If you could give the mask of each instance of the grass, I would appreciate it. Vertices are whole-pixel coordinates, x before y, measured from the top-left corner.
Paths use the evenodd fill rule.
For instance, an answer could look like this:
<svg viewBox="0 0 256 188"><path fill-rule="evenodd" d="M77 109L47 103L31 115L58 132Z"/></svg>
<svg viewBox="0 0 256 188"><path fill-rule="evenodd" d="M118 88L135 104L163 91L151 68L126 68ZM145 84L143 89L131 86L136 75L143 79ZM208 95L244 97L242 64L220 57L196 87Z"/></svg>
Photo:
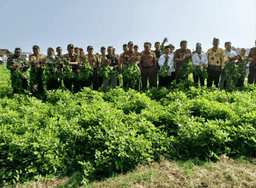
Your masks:
<svg viewBox="0 0 256 188"><path fill-rule="evenodd" d="M216 162L205 162L195 159L191 159L187 161L173 161L162 158L160 162L153 162L146 165L139 165L134 170L124 174L116 174L109 178L94 182L87 185L81 186L82 177L82 173L78 172L69 177L61 177L55 176L48 178L45 177L36 182L28 182L22 185L18 185L14 188L28 188L45 187L52 188L85 187L89 188L108 187L146 188L163 187L189 187L193 188L198 187L246 187L251 188L256 187L256 160L246 156L239 157L232 159L224 154L220 156L220 161Z"/></svg>

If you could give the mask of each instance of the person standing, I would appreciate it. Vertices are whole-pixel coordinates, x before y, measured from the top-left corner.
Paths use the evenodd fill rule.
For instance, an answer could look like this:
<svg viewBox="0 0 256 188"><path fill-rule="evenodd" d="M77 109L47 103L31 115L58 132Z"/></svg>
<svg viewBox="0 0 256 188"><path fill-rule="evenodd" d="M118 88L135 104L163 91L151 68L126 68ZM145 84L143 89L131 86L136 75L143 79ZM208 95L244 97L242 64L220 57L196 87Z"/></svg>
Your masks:
<svg viewBox="0 0 256 188"><path fill-rule="evenodd" d="M207 63L208 65L208 60L206 54L203 52L202 51L201 45L202 44L198 43L196 45L196 50L193 56L192 57L193 66L194 70L193 75L194 84L195 82L197 86L198 84L198 79L200 79L200 83L202 87L204 86L204 82L205 78L203 77L202 73L200 73L197 71L199 68L200 67L206 68Z"/></svg>
<svg viewBox="0 0 256 188"><path fill-rule="evenodd" d="M184 63L188 63L186 59L183 59L184 56L191 57L192 57L192 53L191 53L190 49L187 49L187 41L184 40L180 42L180 46L181 48L176 50L174 54L175 69L176 73L176 77L177 81L176 83L178 84L180 80L186 80L188 79L189 71L185 77L181 77L184 76L179 73L179 69L180 69L182 64Z"/></svg>
<svg viewBox="0 0 256 188"><path fill-rule="evenodd" d="M249 71L248 80L248 84L251 84L256 83L256 39L255 42L255 47L251 48L248 56L249 62Z"/></svg>
<svg viewBox="0 0 256 188"><path fill-rule="evenodd" d="M245 52L246 52L245 48L241 48L239 51L238 59L238 63L237 64L239 68L239 72L240 76L237 82L236 86L238 87L242 87L244 85L244 81L247 71L249 67L249 63L248 59L244 64L244 60L248 58L246 57Z"/></svg>
<svg viewBox="0 0 256 188"><path fill-rule="evenodd" d="M15 48L14 53L14 55L10 55L7 60L6 66L11 72L11 83L13 90L13 94L16 93L24 93L24 90L26 90L28 85L28 81L26 76L25 74L27 70L29 67L29 65L27 61L24 57L20 57L22 53L20 48ZM16 70L17 71L20 70L20 74L15 74Z"/></svg>
<svg viewBox="0 0 256 188"><path fill-rule="evenodd" d="M144 51L142 55L141 54L140 62L140 66L142 78L142 87L143 89L147 89L147 81L149 78L149 82L150 88L155 87L157 87L157 82L155 74L157 74L157 59L155 53L150 50L150 44L146 43L144 43Z"/></svg>
<svg viewBox="0 0 256 188"><path fill-rule="evenodd" d="M225 51L217 46L219 46L219 39L215 38L213 40L213 48L210 48L206 53L208 61L208 66L207 73L208 71L207 87L211 87L212 85L213 80L216 87L218 87L220 74L222 64L225 62L224 56L225 58Z"/></svg>
<svg viewBox="0 0 256 188"><path fill-rule="evenodd" d="M124 70L127 65L133 62L139 67L140 60L140 56L137 56L137 55L134 50L133 47L133 43L131 40L128 44L128 49L129 49L125 54L125 55L121 57L123 57L122 61L122 65L123 69ZM129 87L132 88L131 84L133 84L130 81L123 79L123 86L127 88L129 84ZM140 88L139 83L140 85L140 80L137 80L135 84L135 88L134 89L138 91L139 91Z"/></svg>
<svg viewBox="0 0 256 188"><path fill-rule="evenodd" d="M222 88L226 87L227 90L231 90L232 79L233 77L234 72L229 72L232 74L228 75L225 75L225 70L228 68L224 66L228 65L227 64L231 63L235 64L235 62L231 62L230 59L231 58L236 58L237 55L236 52L231 49L231 42L226 42L225 45L225 54L226 58L224 62L223 64L222 62L221 70L221 74L220 87ZM235 66L234 64L233 66Z"/></svg>
<svg viewBox="0 0 256 188"><path fill-rule="evenodd" d="M100 50L101 52L101 56L100 54L99 58L100 63L101 61L100 68L106 59L107 59L106 54L106 49L103 45ZM101 75L99 75L99 87L101 87L103 83L103 79Z"/></svg>
<svg viewBox="0 0 256 188"><path fill-rule="evenodd" d="M43 80L43 70L42 68L47 61L44 55L42 54L40 54L40 48L36 45L34 45L32 49L33 49L33 55L32 53L29 57L29 62L27 63L31 64L30 78L30 82L32 95L40 94L40 95L45 93L44 85Z"/></svg>
<svg viewBox="0 0 256 188"><path fill-rule="evenodd" d="M160 67L160 71L165 63L166 64L168 65L168 70L170 74L170 76L166 76L165 78L160 75L159 76L159 88L162 87L168 87L170 86L172 81L172 77L171 77L173 73L175 73L173 57L175 56L171 53L170 52L170 46L165 46L165 54L161 55L158 62Z"/></svg>
<svg viewBox="0 0 256 188"><path fill-rule="evenodd" d="M80 64L77 54L75 54L74 50L74 46L73 44L69 44L67 47L68 53L63 56L63 58L67 59L67 66L73 67L72 68L72 72L74 73L74 77L70 78L68 78L64 79L64 84L66 88L72 92L72 85L74 85L74 93L78 93L76 92L80 91L80 84L78 79L79 71L79 62Z"/></svg>
<svg viewBox="0 0 256 188"><path fill-rule="evenodd" d="M51 79L48 78L47 83L46 81L47 90L56 89L58 89L61 84L60 79L58 76L60 75L59 72L54 72L53 69L56 68L59 70L57 71L61 71L59 65L57 56L55 56L53 48L51 48L51 47L47 49L47 54L46 58L48 67L49 75L47 76L55 76ZM54 75L55 74L57 75Z"/></svg>
<svg viewBox="0 0 256 188"><path fill-rule="evenodd" d="M89 63L94 70L93 71L93 75L92 75L90 80L93 82L93 90L96 90L97 91L99 87L98 75L98 71L100 74L99 60L97 55L95 54L93 54L93 48L90 44L87 48L87 50L88 54L86 55Z"/></svg>
<svg viewBox="0 0 256 188"><path fill-rule="evenodd" d="M107 60L106 58L102 63L102 67L103 66L107 64L109 64L109 68L112 72L112 70L117 72L117 74L118 74L120 66L117 58L114 54L113 49L113 47L109 46L108 49L108 54L106 56ZM117 76L110 79L112 80L109 79L107 80L104 79L103 82L103 87L102 91L105 92L106 92L108 86L110 81L111 81L112 88L112 89L116 87L117 85Z"/></svg>

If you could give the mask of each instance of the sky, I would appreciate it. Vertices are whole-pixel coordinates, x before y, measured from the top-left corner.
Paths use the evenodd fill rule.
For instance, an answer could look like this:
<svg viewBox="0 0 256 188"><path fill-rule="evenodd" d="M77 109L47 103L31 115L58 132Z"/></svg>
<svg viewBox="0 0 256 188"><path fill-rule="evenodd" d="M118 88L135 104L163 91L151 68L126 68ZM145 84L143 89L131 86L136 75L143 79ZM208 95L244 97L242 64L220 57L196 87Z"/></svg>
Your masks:
<svg viewBox="0 0 256 188"><path fill-rule="evenodd" d="M256 0L144 0L36 0L0 0L0 12L1 22L0 37L1 35L0 49L7 49L12 52L16 47L20 47L23 52L32 52L32 45L38 45L42 54L46 55L48 47L54 47L61 46L63 50L63 54L67 53L67 45L71 43L76 47L82 47L86 54L87 46L92 45L94 49L94 53L100 53L101 46L115 46L117 54L121 54L123 50L122 46L130 41L139 46L139 51L143 51L143 46L144 42L151 42L154 51L154 43L158 41L161 43L165 37L169 38L167 44L173 44L176 49L180 48L180 41L187 40L187 47L191 50L195 48L197 42L202 43L202 50L205 51L212 47L212 42L214 37L219 38L220 42L219 47L224 48L224 43L230 41L234 47L238 47L251 48L255 46L256 34Z"/></svg>

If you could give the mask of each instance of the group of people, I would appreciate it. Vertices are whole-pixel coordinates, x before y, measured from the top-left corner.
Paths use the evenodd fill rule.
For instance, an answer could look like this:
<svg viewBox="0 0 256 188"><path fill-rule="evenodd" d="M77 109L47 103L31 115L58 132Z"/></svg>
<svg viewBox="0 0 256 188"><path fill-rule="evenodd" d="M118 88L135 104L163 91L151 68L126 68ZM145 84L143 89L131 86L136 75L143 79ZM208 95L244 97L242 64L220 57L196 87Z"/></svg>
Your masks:
<svg viewBox="0 0 256 188"><path fill-rule="evenodd" d="M155 87L170 87L174 80L178 83L182 80L186 80L191 72L187 69L190 62L193 64L193 78L195 83L204 86L205 79L207 79L207 87L211 87L213 82L217 88L220 81L220 87L225 87L230 90L232 83L239 87L243 86L246 69L249 69L248 84L253 84L256 79L256 47L252 48L248 56L245 55L245 50L243 47L238 54L231 48L231 42L225 42L225 50L219 47L219 39L214 38L212 43L213 47L209 49L206 53L202 51L202 44L196 43L196 50L192 52L187 47L187 41L184 40L180 42L180 48L174 51L175 47L171 44L165 45L168 40L165 38L162 43L156 42L154 51L151 50L152 47L150 42L144 42L144 50L140 53L137 45L134 45L132 41L123 45L123 53L119 55L115 53L115 49L112 45L107 48L107 54L104 46L100 48L101 54L94 54L92 45L87 47L87 53L86 56L82 48L75 47L71 43L67 47L68 54L63 55L61 46L56 48L57 55L55 55L53 47L48 48L46 57L40 53L40 48L36 45L33 46L33 54L29 56L28 61L21 56L21 48L15 48L14 55L9 56L6 67L11 71L13 93L23 93L27 88L29 83L31 87L31 91L33 95L44 93L46 90L57 89L61 86L62 82L66 88L75 93L79 92L84 87L89 87L93 84L93 90L98 90L103 84L102 91L105 93L110 83L113 89L120 84L119 75L127 68L129 64L134 64L139 68L141 75L141 80L137 80L135 85L129 84L130 80L123 78L123 87L134 87L135 90L146 89L148 80L150 88ZM110 70L119 73L108 79L104 79L101 73L101 67L107 65ZM92 70L91 76L85 77L81 72L81 67L85 64L89 64ZM233 75L235 71L231 68L236 65L240 67L238 73L237 81L235 84ZM164 76L159 72L166 67L168 75ZM31 67L29 80L26 74L28 67ZM48 71L46 75L43 67L48 67ZM159 85L156 84L159 77ZM71 74L72 72L73 76L66 76Z"/></svg>

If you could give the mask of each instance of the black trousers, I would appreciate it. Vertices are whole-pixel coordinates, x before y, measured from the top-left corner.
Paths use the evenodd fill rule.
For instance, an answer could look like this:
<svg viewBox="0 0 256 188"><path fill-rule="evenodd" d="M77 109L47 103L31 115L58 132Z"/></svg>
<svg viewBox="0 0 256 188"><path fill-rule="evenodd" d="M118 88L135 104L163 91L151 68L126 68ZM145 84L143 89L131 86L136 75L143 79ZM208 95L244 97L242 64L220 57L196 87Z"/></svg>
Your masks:
<svg viewBox="0 0 256 188"><path fill-rule="evenodd" d="M76 78L72 78L74 79L64 79L64 84L66 88L72 92L72 84L74 87L74 93L76 93L80 91L81 90L80 85L80 83L78 79Z"/></svg>
<svg viewBox="0 0 256 188"><path fill-rule="evenodd" d="M214 82L214 84L217 88L218 87L220 74L220 71L210 70L208 68L207 72L208 72L207 87L211 87L212 85L213 80Z"/></svg>
<svg viewBox="0 0 256 188"><path fill-rule="evenodd" d="M90 87L91 86L92 78L91 76L87 79L83 78L85 79L80 79L79 82L80 82L80 86L81 88L86 87Z"/></svg>
<svg viewBox="0 0 256 188"><path fill-rule="evenodd" d="M204 86L204 78L200 75L195 75L194 71L193 73L193 76L194 84L195 82L198 86L198 80L200 80L201 87L202 86Z"/></svg>
<svg viewBox="0 0 256 188"><path fill-rule="evenodd" d="M256 85L256 69L255 69L251 67L249 69L250 72L248 76L248 84L252 84L255 83Z"/></svg>
<svg viewBox="0 0 256 188"><path fill-rule="evenodd" d="M176 74L177 73L173 72L172 71L171 76L168 76L164 78L163 77L159 75L159 88L163 87L167 87L167 88L171 86L172 82L176 79Z"/></svg>
<svg viewBox="0 0 256 188"><path fill-rule="evenodd" d="M47 86L47 90L58 89L60 87L61 83L61 82L56 79L52 80L49 80L46 84Z"/></svg>
<svg viewBox="0 0 256 188"><path fill-rule="evenodd" d="M244 80L245 78L244 77L237 80L236 88L237 87L242 87L244 84Z"/></svg>

